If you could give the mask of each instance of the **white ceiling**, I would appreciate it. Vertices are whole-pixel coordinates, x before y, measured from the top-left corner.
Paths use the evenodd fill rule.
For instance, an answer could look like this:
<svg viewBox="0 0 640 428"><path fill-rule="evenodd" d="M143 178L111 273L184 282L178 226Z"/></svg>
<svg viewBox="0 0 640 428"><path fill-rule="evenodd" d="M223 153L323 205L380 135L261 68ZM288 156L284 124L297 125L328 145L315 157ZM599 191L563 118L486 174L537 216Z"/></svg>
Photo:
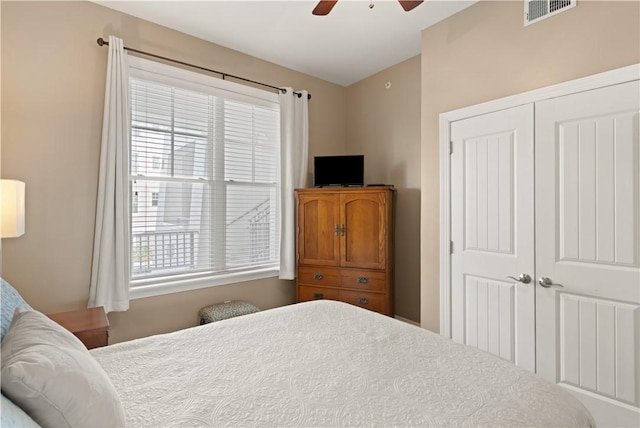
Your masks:
<svg viewBox="0 0 640 428"><path fill-rule="evenodd" d="M315 16L311 13L317 2L306 0L282 1L265 0L243 1L159 1L155 0L133 1L96 0L96 3L194 36L340 85L347 86L393 65L419 54L421 49L421 30L471 5L477 1L443 0L428 0L409 12L405 12L396 0L374 0L374 7L369 9L370 0L340 0L328 16Z"/></svg>

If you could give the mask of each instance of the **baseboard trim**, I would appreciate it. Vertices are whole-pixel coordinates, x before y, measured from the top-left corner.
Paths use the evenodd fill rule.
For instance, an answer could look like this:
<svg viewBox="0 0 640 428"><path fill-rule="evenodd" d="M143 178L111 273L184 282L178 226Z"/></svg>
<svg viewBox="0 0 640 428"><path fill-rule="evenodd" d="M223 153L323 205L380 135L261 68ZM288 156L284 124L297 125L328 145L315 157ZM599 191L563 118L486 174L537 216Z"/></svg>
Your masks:
<svg viewBox="0 0 640 428"><path fill-rule="evenodd" d="M395 318L396 319L403 322L414 325L414 326L421 327L420 323L418 323L414 321L396 315Z"/></svg>

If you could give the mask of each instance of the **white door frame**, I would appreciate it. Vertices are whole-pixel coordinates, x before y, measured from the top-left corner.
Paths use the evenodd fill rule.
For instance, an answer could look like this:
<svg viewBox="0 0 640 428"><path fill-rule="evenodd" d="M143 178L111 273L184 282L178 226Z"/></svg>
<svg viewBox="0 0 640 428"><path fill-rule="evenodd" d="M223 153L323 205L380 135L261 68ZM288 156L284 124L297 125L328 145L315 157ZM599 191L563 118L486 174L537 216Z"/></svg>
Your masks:
<svg viewBox="0 0 640 428"><path fill-rule="evenodd" d="M440 334L447 337L451 337L451 259L450 255L451 241L451 201L450 192L451 184L450 151L450 128L451 122L509 108L606 86L618 84L640 79L640 63L629 66L566 82L487 102L443 113L439 117L440 181ZM460 245L453 249L459 252Z"/></svg>

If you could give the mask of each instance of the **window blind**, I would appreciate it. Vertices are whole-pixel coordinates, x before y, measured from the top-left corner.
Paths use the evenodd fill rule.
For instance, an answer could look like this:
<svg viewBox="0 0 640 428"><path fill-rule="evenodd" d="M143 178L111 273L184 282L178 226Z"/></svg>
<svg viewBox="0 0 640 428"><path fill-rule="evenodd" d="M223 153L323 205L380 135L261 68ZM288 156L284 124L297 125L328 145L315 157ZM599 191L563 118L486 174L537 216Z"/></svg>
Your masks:
<svg viewBox="0 0 640 428"><path fill-rule="evenodd" d="M130 250L131 286L178 279L185 276L221 275L278 266L279 252L279 105L274 94L172 67L145 60L131 69L130 86L131 136L130 149Z"/></svg>

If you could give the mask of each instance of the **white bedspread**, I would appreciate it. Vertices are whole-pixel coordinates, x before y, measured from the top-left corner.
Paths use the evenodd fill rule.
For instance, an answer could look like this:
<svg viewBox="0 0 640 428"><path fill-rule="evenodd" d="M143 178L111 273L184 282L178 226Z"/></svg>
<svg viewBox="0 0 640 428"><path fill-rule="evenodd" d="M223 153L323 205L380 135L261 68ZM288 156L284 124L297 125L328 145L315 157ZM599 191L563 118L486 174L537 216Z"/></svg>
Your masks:
<svg viewBox="0 0 640 428"><path fill-rule="evenodd" d="M104 367L120 393L125 408L127 425L156 427L199 426L271 427L276 426L411 426L415 427L438 426L591 426L594 422L581 404L564 390L490 354L465 346L419 328L346 304L329 301L316 301L274 309L176 332L95 349L90 352Z"/></svg>

